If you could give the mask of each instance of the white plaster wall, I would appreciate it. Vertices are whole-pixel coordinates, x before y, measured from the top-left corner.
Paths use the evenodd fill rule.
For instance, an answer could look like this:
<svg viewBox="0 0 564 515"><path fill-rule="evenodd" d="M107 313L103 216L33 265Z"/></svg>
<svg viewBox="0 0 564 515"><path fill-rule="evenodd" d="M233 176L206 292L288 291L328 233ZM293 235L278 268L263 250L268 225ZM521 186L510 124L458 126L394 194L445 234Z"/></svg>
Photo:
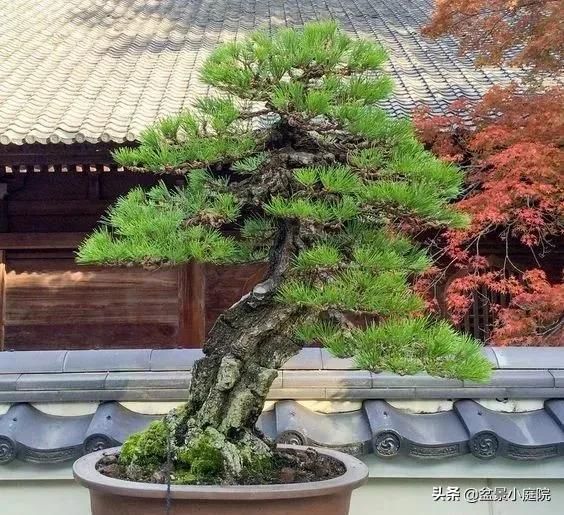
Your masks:
<svg viewBox="0 0 564 515"><path fill-rule="evenodd" d="M77 485L71 480L34 480L32 481L12 481L0 482L0 515L90 515L88 491Z"/></svg>
<svg viewBox="0 0 564 515"><path fill-rule="evenodd" d="M452 480L438 479L388 479L378 478L370 480L368 484L353 494L351 515L508 515L562 515L564 511L564 480L504 480L456 479ZM549 502L536 503L517 501L478 502L473 505L462 500L457 502L433 501L432 493L435 486L451 486L460 487L461 493L465 488L502 487L522 489L527 488L550 488L553 499Z"/></svg>
<svg viewBox="0 0 564 515"><path fill-rule="evenodd" d="M553 463L550 469L533 467L529 471L539 473L526 475L521 468L521 477L487 479L472 477L460 477L468 467L453 467L447 477L407 477L410 471L406 469L400 474L397 470L393 471L384 464L379 467L370 462L371 478L366 485L354 493L350 515L560 515L564 514L564 479L560 472L559 464ZM72 481L69 467L49 467L18 464L0 468L0 515L90 515L88 491ZM459 487L462 493L467 488L492 488L498 487L515 488L521 491L525 488L549 488L551 492L551 502L538 502L508 501L468 503L462 500L455 502L433 501L433 487ZM507 476L511 473L496 469L500 476ZM410 470L415 475L423 475L415 467Z"/></svg>

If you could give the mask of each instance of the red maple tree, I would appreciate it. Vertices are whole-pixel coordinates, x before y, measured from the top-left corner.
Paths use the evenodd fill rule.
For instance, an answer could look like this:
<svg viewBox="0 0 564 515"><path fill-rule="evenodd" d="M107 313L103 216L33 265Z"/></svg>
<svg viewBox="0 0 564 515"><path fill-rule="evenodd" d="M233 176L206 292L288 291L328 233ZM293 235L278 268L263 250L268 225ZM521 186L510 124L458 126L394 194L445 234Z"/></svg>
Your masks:
<svg viewBox="0 0 564 515"><path fill-rule="evenodd" d="M476 104L461 100L453 103L447 113L437 116L422 108L415 115L416 126L425 143L439 156L457 163L466 170L467 192L457 203L459 208L471 215L472 222L465 230L450 231L441 237L444 266L420 281L419 288L437 294L436 283L443 278L443 307L455 321L460 321L473 303L476 293L488 290L511 299L508 306L490 305L496 321L490 340L498 344L541 345L564 345L564 288L561 271L552 258L561 251L564 237L564 90L558 86L543 87L540 80L534 88L517 85L493 88ZM462 52L473 51L479 64L504 63L529 65L530 78L543 79L546 73L561 69L564 34L560 27L564 3L551 1L467 0L438 0L430 24L423 30L427 35L436 36L450 34L460 39ZM502 256L494 263L485 256L484 247L496 245ZM520 260L513 255L528 255L529 259Z"/></svg>
<svg viewBox="0 0 564 515"><path fill-rule="evenodd" d="M437 0L435 9L428 25L424 29L424 34L432 37L451 35L459 39L461 52L475 54L477 65L507 63L518 66L529 66L538 71L560 71L564 51L564 32L561 27L564 17L564 3L560 0Z"/></svg>
<svg viewBox="0 0 564 515"><path fill-rule="evenodd" d="M513 86L506 88L494 87L476 106L466 102L456 102L445 115L437 116L422 108L415 114L415 123L421 137L434 152L444 158L456 162L467 170L467 194L457 202L458 207L472 216L470 225L462 230L452 230L441 236L447 269L457 268L464 271L448 282L445 288L446 309L455 321L460 321L473 302L473 292L483 287L512 298L508 308L492 307L497 313L497 324L491 339L497 343L518 344L557 344L562 342L564 312L563 285L556 277L556 284L550 283L541 263L551 251L561 246L564 233L564 150L564 93L560 87L541 92L518 95ZM482 251L482 245L493 241L503 250L501 265L494 269ZM511 256L515 250L526 249L537 266L529 267ZM420 287L435 283L427 277L422 280ZM446 276L444 268L435 272L435 278ZM473 127L467 124L468 117L473 121Z"/></svg>

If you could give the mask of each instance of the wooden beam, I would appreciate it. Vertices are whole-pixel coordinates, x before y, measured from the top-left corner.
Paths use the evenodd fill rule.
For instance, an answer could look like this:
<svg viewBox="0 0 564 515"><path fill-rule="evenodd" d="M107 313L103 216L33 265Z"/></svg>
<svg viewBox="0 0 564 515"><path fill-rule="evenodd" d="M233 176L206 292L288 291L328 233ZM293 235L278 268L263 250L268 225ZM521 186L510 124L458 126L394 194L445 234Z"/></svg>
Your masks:
<svg viewBox="0 0 564 515"><path fill-rule="evenodd" d="M37 249L75 249L85 237L87 233L62 233L0 233L0 250Z"/></svg>
<svg viewBox="0 0 564 515"><path fill-rule="evenodd" d="M8 230L9 224L9 218L8 203L7 201L0 198L0 232L4 232Z"/></svg>
<svg viewBox="0 0 564 515"><path fill-rule="evenodd" d="M0 351L3 351L5 346L5 326L6 300L6 291L7 287L6 282L6 252L0 249Z"/></svg>
<svg viewBox="0 0 564 515"><path fill-rule="evenodd" d="M69 216L84 215L99 215L105 212L111 203L109 200L61 200L54 201L38 200L6 200L7 208L7 213L11 216L51 216L64 215Z"/></svg>
<svg viewBox="0 0 564 515"><path fill-rule="evenodd" d="M201 348L205 339L206 333L206 302L205 295L206 291L205 280L205 265L197 262L192 262L179 268L178 282L179 308L179 327L178 331L177 344L182 347L195 348Z"/></svg>
<svg viewBox="0 0 564 515"><path fill-rule="evenodd" d="M11 165L18 164L44 165L61 164L65 164L69 165L74 164L94 163L101 164L113 164L114 162L111 151L122 145L97 143L93 144L84 143L80 144L75 144L70 145L62 144L0 145L0 164Z"/></svg>

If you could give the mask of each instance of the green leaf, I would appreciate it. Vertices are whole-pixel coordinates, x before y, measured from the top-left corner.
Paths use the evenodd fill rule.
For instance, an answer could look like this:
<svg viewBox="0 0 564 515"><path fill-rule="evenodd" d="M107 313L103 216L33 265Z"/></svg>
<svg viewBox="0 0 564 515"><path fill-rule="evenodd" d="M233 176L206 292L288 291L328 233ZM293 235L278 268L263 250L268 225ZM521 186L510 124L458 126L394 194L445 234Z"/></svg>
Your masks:
<svg viewBox="0 0 564 515"><path fill-rule="evenodd" d="M304 186L311 187L315 185L318 181L318 173L319 169L315 167L311 167L307 168L299 168L294 170L294 176L297 181Z"/></svg>
<svg viewBox="0 0 564 515"><path fill-rule="evenodd" d="M335 193L348 194L356 192L361 186L361 182L358 177L349 168L342 166L333 166L331 167L322 167L318 169L319 179L326 191Z"/></svg>

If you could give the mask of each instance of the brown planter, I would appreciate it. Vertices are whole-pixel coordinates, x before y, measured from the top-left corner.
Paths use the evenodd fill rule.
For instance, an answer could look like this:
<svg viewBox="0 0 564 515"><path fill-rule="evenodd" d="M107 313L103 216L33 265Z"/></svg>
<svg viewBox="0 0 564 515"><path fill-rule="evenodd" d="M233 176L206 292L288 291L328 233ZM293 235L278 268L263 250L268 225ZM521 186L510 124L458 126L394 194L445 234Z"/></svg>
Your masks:
<svg viewBox="0 0 564 515"><path fill-rule="evenodd" d="M333 479L309 483L274 485L230 486L171 486L171 515L348 515L352 490L362 485L368 477L368 470L365 464L351 456L334 450L317 449L322 453L336 458L346 466L346 472L341 476ZM85 456L76 461L73 468L74 476L78 482L90 489L92 515L166 515L166 485L130 482L106 477L96 471L95 465L104 454L119 452L119 447L93 453ZM284 445L283 447L301 447Z"/></svg>

